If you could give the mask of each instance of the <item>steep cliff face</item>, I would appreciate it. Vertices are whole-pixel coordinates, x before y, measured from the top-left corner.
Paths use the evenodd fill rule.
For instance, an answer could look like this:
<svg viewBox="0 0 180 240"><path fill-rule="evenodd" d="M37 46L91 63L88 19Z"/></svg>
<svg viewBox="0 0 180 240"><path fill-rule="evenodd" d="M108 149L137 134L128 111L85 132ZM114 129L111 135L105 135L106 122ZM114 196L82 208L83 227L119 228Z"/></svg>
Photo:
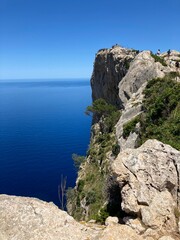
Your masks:
<svg viewBox="0 0 180 240"><path fill-rule="evenodd" d="M118 86L123 77L125 76L128 71L131 62L135 57L137 55L138 51L137 51L130 49L123 48L119 46L114 46L113 48L109 49L105 49L99 50L96 56L94 64L94 68L91 80L92 94L93 101L94 100L101 98L105 99L108 103L118 106L122 106L121 100L118 96L119 94L119 90Z"/></svg>
<svg viewBox="0 0 180 240"><path fill-rule="evenodd" d="M107 134L103 129L107 118L103 115L93 124L92 129L91 142L88 156L85 162L81 167L75 190L75 199L76 205L81 213L81 219L87 219L94 218L98 221L109 214L117 216L138 233L143 234L144 238L150 236L157 240L162 234L176 232L178 228L177 223L180 215L179 196L179 187L180 177L179 172L180 156L178 151L156 140L148 141L138 148L141 144L147 140L151 133L154 136L161 139L172 137L170 141L164 141L170 143L177 140L178 144L173 145L179 149L178 124L180 120L179 111L179 103L180 98L179 93L180 70L176 68L175 63L180 60L180 54L176 51L172 51L169 57L166 52L160 56L156 56L149 51L144 51L140 52L130 49L126 49L119 46L116 46L110 49L103 49L98 52L95 59L94 68L91 80L93 102L102 97L108 103L117 107L120 113L120 117L116 125L108 134L109 136L113 136L113 142ZM156 91L153 86L157 87L157 93L159 97L157 102L152 100L145 99L145 90L151 92L154 96ZM87 194L89 187L93 185L98 186L98 199L88 197L96 195L97 187L93 188L89 195ZM161 137L154 129L158 131L164 131L167 133ZM105 155L99 154L106 147ZM91 179L87 184L87 176ZM170 167L170 172L164 170ZM169 125L170 133L166 130ZM148 100L151 105L148 109ZM151 129L147 126L152 124ZM120 152L117 158L115 157Z"/></svg>

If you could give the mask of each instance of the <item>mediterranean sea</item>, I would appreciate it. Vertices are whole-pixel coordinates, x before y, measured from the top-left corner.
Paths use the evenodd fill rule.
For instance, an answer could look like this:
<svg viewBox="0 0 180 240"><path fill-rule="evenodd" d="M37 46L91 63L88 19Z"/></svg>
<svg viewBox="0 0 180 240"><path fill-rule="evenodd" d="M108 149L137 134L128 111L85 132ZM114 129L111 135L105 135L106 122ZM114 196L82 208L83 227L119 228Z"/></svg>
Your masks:
<svg viewBox="0 0 180 240"><path fill-rule="evenodd" d="M10 81L8 80L0 81L0 194L7 194L21 196L35 197L47 201L51 201L60 206L58 198L58 186L60 183L61 175L67 176L67 187L74 187L77 173L72 160L72 154L85 155L87 150L90 139L90 134L91 118L84 114L86 107L91 104L91 90L89 80L81 79L83 80L38 80Z"/></svg>

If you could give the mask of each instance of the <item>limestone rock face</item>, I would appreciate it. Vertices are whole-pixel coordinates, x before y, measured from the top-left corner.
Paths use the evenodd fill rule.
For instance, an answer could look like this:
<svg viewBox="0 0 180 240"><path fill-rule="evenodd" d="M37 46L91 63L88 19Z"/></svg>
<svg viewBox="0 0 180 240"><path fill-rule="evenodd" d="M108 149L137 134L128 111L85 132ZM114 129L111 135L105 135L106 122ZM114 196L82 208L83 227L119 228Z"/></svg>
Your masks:
<svg viewBox="0 0 180 240"><path fill-rule="evenodd" d="M127 102L119 120L117 124L116 125L116 134L121 151L125 150L127 148L135 148L137 143L138 137L138 131L130 134L128 137L129 138L124 138L123 135L123 125L127 123L129 121L133 119L142 113L142 103L144 95L143 94L143 90L145 89L147 82L145 82L139 89L136 93L133 93L131 97L128 102Z"/></svg>
<svg viewBox="0 0 180 240"><path fill-rule="evenodd" d="M130 134L127 139L123 138L123 125L137 116L142 112L143 91L146 86L148 81L154 78L162 78L168 73L177 71L175 64L176 60L180 61L180 53L172 50L170 57L167 57L167 53L162 54L161 56L164 60L168 66L164 66L160 63L155 61L151 55L151 51L143 51L138 54L131 63L127 73L122 79L119 84L119 95L120 101L123 105L123 109L122 114L116 126L116 134L121 151L127 148L135 148L137 143L138 137L138 131ZM177 76L176 81L180 80Z"/></svg>
<svg viewBox="0 0 180 240"><path fill-rule="evenodd" d="M127 213L141 218L142 223L148 228L155 230L159 230L160 229L168 232L176 231L177 227L174 212L175 208L180 209L180 197L179 193L180 189L179 183L180 179L180 152L168 145L166 145L156 140L148 140L140 147L136 149L127 149L120 153L112 165L113 172L116 177L121 189L122 203L122 209Z"/></svg>
<svg viewBox="0 0 180 240"><path fill-rule="evenodd" d="M65 212L58 209L54 204L41 201L37 199L31 198L16 197L14 196L0 195L0 240L51 240L77 240L94 239L97 235L98 231L94 230L93 231L89 228L78 223L70 216Z"/></svg>
<svg viewBox="0 0 180 240"><path fill-rule="evenodd" d="M91 80L92 94L93 100L95 100L99 98L104 98L107 102L112 104L115 105L122 105L118 96L119 92L118 85L121 80L126 74L127 73L130 62L133 60L137 53L136 52L129 49L123 48L119 46L114 46L113 48L109 49L103 49L99 51L96 55L93 72Z"/></svg>
<svg viewBox="0 0 180 240"><path fill-rule="evenodd" d="M119 87L119 97L124 106L125 106L127 102L131 97L133 93L137 92L140 87L146 82L154 78L159 78L157 77L163 78L165 74L163 73L169 70L159 62L155 62L154 58L152 58L150 51L143 51L137 55L131 63L130 67L127 73L121 81L120 80Z"/></svg>
<svg viewBox="0 0 180 240"><path fill-rule="evenodd" d="M139 235L135 233L135 231L131 230L133 229L125 225L120 225L116 224L118 225L109 226L103 231L102 236L98 239L101 240L143 240L143 238Z"/></svg>

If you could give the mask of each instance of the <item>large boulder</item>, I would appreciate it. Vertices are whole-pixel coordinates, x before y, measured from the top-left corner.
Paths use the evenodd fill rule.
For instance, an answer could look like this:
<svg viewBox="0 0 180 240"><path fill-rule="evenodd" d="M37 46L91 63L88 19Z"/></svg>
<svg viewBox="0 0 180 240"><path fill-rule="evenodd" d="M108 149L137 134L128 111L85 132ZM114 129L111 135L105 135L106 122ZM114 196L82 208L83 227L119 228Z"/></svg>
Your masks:
<svg viewBox="0 0 180 240"><path fill-rule="evenodd" d="M162 143L156 140L148 140L140 147L136 149L126 149L120 153L112 165L113 173L117 180L121 189L122 204L122 210L131 216L140 218L144 227L159 231L171 232L177 230L177 226L174 211L180 211L180 185L179 187L180 179L180 152L168 145Z"/></svg>
<svg viewBox="0 0 180 240"><path fill-rule="evenodd" d="M14 196L0 195L0 240L52 240L79 240L92 239L97 236L98 231L94 230L93 231L89 228L78 223L70 216L66 212L62 211L56 207L53 203L47 203L37 199L33 198L16 197Z"/></svg>

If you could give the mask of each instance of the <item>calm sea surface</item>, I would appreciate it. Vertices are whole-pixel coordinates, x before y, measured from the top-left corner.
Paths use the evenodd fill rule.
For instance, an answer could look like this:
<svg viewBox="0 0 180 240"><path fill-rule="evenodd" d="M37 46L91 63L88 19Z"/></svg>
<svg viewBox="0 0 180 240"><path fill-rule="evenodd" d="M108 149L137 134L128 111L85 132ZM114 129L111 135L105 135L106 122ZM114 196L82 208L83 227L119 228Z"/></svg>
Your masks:
<svg viewBox="0 0 180 240"><path fill-rule="evenodd" d="M73 80L59 81L48 80L36 82L30 81L13 82L0 81L0 193L15 195L35 197L48 201L52 201L59 206L58 193L58 186L60 183L61 174L67 177L67 186L75 186L76 172L71 157L73 152L81 155L85 155L87 150L90 138L90 132L91 118L86 116L84 113L86 107L91 104L91 90L88 80Z"/></svg>

